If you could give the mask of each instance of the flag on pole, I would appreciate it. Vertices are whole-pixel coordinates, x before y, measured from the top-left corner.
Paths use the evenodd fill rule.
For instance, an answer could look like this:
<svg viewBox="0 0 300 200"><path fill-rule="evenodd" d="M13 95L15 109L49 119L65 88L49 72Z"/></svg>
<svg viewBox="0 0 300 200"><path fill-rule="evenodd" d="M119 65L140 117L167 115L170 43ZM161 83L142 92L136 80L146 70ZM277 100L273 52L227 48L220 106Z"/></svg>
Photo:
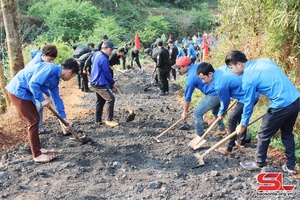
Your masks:
<svg viewBox="0 0 300 200"><path fill-rule="evenodd" d="M136 32L135 39L135 48L138 50L142 49L141 48L140 44L140 40L138 36L138 32Z"/></svg>
<svg viewBox="0 0 300 200"><path fill-rule="evenodd" d="M169 36L168 40L171 40L172 39L172 35L170 33Z"/></svg>

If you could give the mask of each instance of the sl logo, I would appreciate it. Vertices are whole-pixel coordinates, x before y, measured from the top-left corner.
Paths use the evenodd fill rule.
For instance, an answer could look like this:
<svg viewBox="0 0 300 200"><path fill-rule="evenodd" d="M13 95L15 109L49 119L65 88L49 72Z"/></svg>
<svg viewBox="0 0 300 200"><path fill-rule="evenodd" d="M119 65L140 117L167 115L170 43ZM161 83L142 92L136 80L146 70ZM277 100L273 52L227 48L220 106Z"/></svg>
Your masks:
<svg viewBox="0 0 300 200"><path fill-rule="evenodd" d="M261 184L257 189L257 191L290 191L294 190L296 186L294 185L283 185L282 180L283 182L283 177L282 173L278 173L272 172L270 173L260 173L257 177L257 182Z"/></svg>

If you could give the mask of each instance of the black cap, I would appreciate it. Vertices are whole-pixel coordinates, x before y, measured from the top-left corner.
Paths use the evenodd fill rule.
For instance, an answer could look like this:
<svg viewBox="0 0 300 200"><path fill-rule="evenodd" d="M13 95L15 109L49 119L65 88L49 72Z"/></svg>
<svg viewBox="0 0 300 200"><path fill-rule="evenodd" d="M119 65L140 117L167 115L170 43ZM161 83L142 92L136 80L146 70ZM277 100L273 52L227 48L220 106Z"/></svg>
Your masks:
<svg viewBox="0 0 300 200"><path fill-rule="evenodd" d="M163 41L161 39L157 39L156 42L158 46L163 46Z"/></svg>
<svg viewBox="0 0 300 200"><path fill-rule="evenodd" d="M148 48L144 50L144 53L147 54L152 51L150 48Z"/></svg>
<svg viewBox="0 0 300 200"><path fill-rule="evenodd" d="M108 40L109 41L105 41L102 45L102 48L108 48L117 49L117 48L112 42Z"/></svg>
<svg viewBox="0 0 300 200"><path fill-rule="evenodd" d="M105 33L102 37L102 39L108 39L108 37Z"/></svg>
<svg viewBox="0 0 300 200"><path fill-rule="evenodd" d="M125 49L122 47L117 50L119 52L125 52Z"/></svg>

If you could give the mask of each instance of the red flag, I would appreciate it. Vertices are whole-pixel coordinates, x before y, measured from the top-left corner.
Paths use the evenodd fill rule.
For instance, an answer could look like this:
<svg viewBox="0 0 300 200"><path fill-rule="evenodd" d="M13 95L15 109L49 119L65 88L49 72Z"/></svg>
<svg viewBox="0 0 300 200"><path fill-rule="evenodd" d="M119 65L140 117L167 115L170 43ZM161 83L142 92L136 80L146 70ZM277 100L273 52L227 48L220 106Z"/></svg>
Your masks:
<svg viewBox="0 0 300 200"><path fill-rule="evenodd" d="M140 44L140 40L138 36L138 32L136 32L135 39L135 48L138 50L142 49L141 48Z"/></svg>
<svg viewBox="0 0 300 200"><path fill-rule="evenodd" d="M203 60L202 61L204 62L208 60L209 58L209 53L207 39L206 35L203 35L203 47L204 45L203 52Z"/></svg>
<svg viewBox="0 0 300 200"><path fill-rule="evenodd" d="M168 40L171 40L172 39L172 35L170 33Z"/></svg>

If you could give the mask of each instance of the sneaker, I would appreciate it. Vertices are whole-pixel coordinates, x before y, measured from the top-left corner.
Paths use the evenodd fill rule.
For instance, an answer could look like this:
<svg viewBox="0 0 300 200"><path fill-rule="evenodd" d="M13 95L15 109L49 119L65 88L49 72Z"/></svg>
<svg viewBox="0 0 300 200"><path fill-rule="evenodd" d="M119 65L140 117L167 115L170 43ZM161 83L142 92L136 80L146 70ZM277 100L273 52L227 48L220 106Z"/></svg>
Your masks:
<svg viewBox="0 0 300 200"><path fill-rule="evenodd" d="M286 172L290 175L296 175L297 173L297 171L295 170L291 170L287 168L286 164L282 165L282 170Z"/></svg>
<svg viewBox="0 0 300 200"><path fill-rule="evenodd" d="M105 123L107 126L114 127L119 125L117 122L113 121L105 121Z"/></svg>
<svg viewBox="0 0 300 200"><path fill-rule="evenodd" d="M250 171L258 170L262 168L258 166L257 165L255 162L247 162L249 163L244 162L240 162L240 165L244 168Z"/></svg>
<svg viewBox="0 0 300 200"><path fill-rule="evenodd" d="M225 130L219 130L214 134L217 136L221 136L227 134L227 131Z"/></svg>
<svg viewBox="0 0 300 200"><path fill-rule="evenodd" d="M169 94L168 92L160 92L159 95L161 96L165 96Z"/></svg>

